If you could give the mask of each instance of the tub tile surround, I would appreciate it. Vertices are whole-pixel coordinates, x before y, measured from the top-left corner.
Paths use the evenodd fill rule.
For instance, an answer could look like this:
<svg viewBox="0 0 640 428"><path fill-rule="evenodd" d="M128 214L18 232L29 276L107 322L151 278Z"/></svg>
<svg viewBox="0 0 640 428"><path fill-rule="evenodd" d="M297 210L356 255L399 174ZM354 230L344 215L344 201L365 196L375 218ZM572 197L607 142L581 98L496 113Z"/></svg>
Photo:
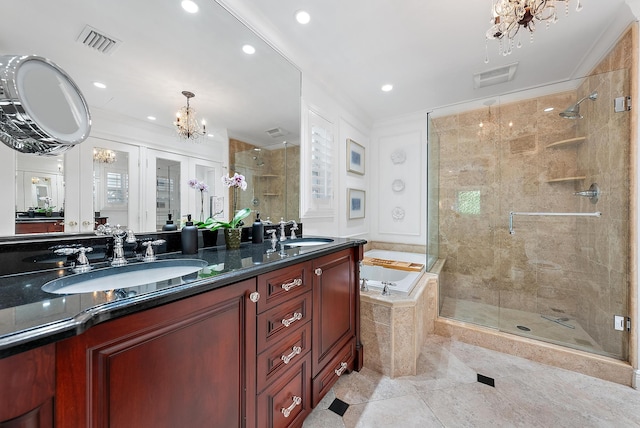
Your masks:
<svg viewBox="0 0 640 428"><path fill-rule="evenodd" d="M342 376L332 390L304 422L304 428L374 427L378 428L415 427L477 427L516 426L539 427L559 426L566 427L596 427L611 426L640 427L640 392L624 386L506 354L436 335L428 335L418 357L416 375L391 378L368 368ZM335 397L350 405L342 418L328 409ZM478 373L495 379L495 388L477 382Z"/></svg>
<svg viewBox="0 0 640 428"><path fill-rule="evenodd" d="M612 112L613 98L631 93L631 71L637 57L635 43L637 28L635 23L622 37L610 53L575 90L502 105L497 104L481 109L433 119L440 147L440 258L447 258L441 277L440 306L449 298L574 320L596 344L592 350L628 360L629 334L612 330L613 315L631 315L635 306L629 262L629 224L630 162L631 114ZM508 211L561 212L603 212L603 218L533 217L514 216L515 235L509 235L508 226ZM558 112L595 90L599 91L597 102L585 101L580 105L584 120L569 120L559 117ZM600 187L603 195L596 206L587 199L573 196L573 192L587 189L595 181ZM479 213L465 212L461 193L480 192ZM586 137L583 143L548 149L547 144L579 136ZM547 180L584 175L584 180L551 183ZM543 107L556 106L554 112L542 113Z"/></svg>

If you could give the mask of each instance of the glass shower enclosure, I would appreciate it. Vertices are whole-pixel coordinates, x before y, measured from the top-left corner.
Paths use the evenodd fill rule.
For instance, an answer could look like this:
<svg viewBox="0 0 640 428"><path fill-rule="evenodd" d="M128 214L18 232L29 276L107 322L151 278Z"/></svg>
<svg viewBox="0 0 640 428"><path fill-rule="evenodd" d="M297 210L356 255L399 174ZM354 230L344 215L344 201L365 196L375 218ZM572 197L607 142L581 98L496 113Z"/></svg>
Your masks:
<svg viewBox="0 0 640 428"><path fill-rule="evenodd" d="M437 110L429 114L429 169L437 173L437 195L429 195L434 215L438 216L437 243L438 257L444 261L439 283L439 316L623 360L628 360L629 336L626 327L629 305L630 113L624 109L617 112L615 106L630 92L628 70L621 69L557 85Z"/></svg>

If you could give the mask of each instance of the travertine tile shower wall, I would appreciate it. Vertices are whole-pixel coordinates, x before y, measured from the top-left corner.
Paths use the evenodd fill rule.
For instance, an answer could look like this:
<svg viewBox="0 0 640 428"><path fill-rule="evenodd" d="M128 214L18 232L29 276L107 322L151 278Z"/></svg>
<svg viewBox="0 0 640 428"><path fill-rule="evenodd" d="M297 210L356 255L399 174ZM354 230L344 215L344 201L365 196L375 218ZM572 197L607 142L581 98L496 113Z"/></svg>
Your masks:
<svg viewBox="0 0 640 428"><path fill-rule="evenodd" d="M583 327L607 353L626 360L626 334L612 331L613 314L627 315L629 287L628 271L629 147L629 113L613 113L613 97L628 94L631 36L628 32L607 58L577 90L501 105L497 103L481 109L433 119L440 145L440 175L439 244L440 258L447 258L441 277L440 303L447 297L485 303L506 308L578 320ZM547 217L514 217L515 235L508 234L509 211L558 212L603 212L603 218ZM599 94L597 102L586 101L581 104L582 121L562 119L557 113L596 89ZM604 193L597 205L572 194L587 187L596 181ZM555 142L585 136L585 141L570 145L546 147ZM557 108L552 112L542 111L548 105Z"/></svg>

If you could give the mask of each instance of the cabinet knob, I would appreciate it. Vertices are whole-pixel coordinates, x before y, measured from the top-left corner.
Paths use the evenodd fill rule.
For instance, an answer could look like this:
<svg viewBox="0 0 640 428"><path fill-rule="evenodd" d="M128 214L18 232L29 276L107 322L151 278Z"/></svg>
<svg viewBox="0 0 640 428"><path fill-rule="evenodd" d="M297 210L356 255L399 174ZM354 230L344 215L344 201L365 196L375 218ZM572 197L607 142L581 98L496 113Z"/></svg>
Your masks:
<svg viewBox="0 0 640 428"><path fill-rule="evenodd" d="M77 226L78 223L75 221L69 221L68 224L69 226L73 227Z"/></svg>
<svg viewBox="0 0 640 428"><path fill-rule="evenodd" d="M87 221L83 221L82 224L85 228L86 227L94 225L94 222Z"/></svg>
<svg viewBox="0 0 640 428"><path fill-rule="evenodd" d="M258 302L260 298L260 294L257 292L252 292L249 297L249 298L253 303L257 303Z"/></svg>
<svg viewBox="0 0 640 428"><path fill-rule="evenodd" d="M296 396L292 396L292 404L287 408L282 408L281 411L285 418L288 418L295 407L301 404L302 400L301 397Z"/></svg>
<svg viewBox="0 0 640 428"><path fill-rule="evenodd" d="M322 274L322 269L320 268L316 268L314 272L317 276L323 275Z"/></svg>

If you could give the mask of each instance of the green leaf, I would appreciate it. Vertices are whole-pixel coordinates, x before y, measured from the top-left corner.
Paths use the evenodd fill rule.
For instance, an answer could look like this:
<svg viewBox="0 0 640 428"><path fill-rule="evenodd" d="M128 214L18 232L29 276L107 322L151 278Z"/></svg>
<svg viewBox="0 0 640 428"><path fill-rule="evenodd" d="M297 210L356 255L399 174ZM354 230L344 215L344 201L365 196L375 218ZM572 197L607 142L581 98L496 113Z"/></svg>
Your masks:
<svg viewBox="0 0 640 428"><path fill-rule="evenodd" d="M244 219L250 215L251 211L249 208L245 208L237 212L236 214L230 223L229 227L233 228L237 227L237 225L240 221Z"/></svg>

